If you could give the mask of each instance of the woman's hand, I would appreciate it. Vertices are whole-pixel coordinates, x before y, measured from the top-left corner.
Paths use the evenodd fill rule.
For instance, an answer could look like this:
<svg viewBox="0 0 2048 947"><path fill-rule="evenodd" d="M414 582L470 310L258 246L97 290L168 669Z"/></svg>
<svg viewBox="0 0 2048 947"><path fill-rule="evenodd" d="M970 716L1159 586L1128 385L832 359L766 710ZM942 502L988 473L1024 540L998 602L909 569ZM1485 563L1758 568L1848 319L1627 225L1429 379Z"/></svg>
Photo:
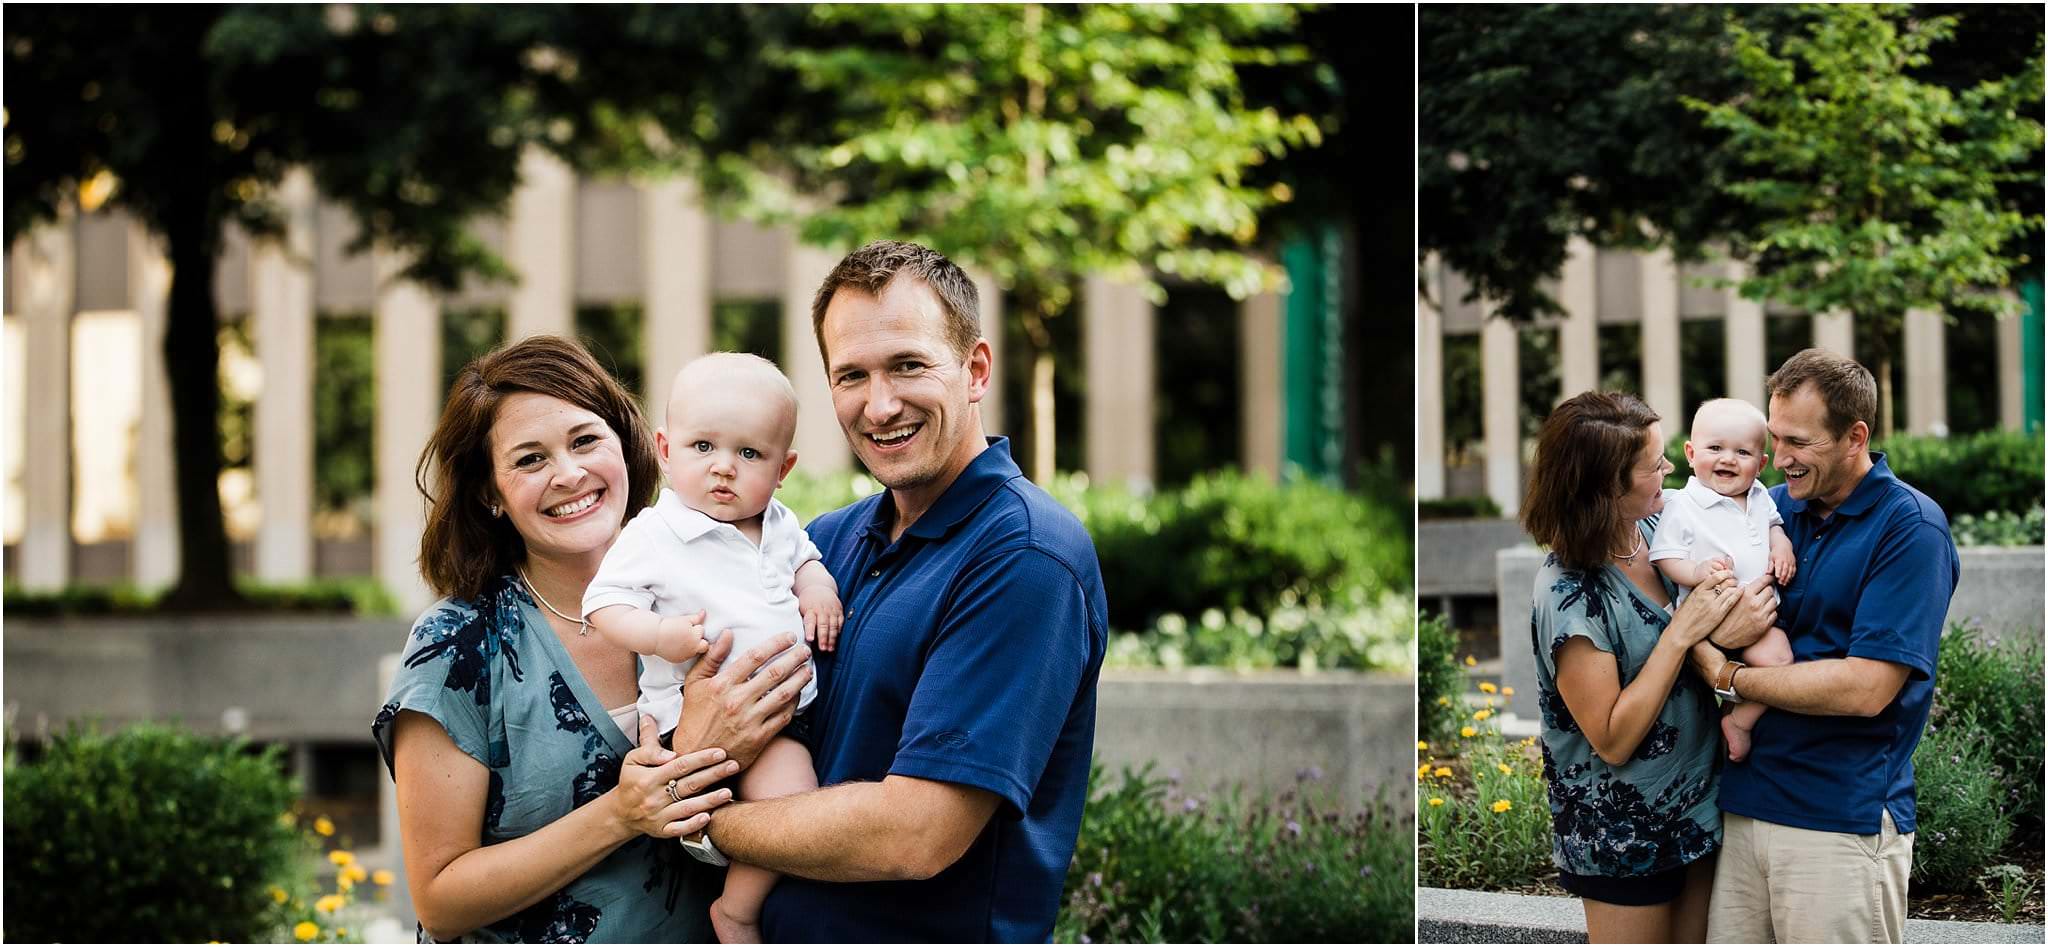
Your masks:
<svg viewBox="0 0 2048 947"><path fill-rule="evenodd" d="M751 764L765 746L790 720L803 687L814 675L808 653L793 634L784 634L739 655L733 655L730 632L720 635L685 678L682 716L672 737L672 746L697 750L719 747L742 769Z"/></svg>
<svg viewBox="0 0 2048 947"><path fill-rule="evenodd" d="M1706 639L1717 629L1740 598L1740 590L1736 587L1732 571L1720 569L1707 576L1677 608L1662 637L1681 649L1688 649Z"/></svg>
<svg viewBox="0 0 2048 947"><path fill-rule="evenodd" d="M619 781L611 794L619 820L637 833L664 838L674 838L699 832L709 822L709 812L731 800L733 794L727 789L705 792L720 780L738 773L740 765L727 759L724 751L715 747L680 756L661 747L655 722L649 715L640 715L640 745L626 755L622 763Z"/></svg>

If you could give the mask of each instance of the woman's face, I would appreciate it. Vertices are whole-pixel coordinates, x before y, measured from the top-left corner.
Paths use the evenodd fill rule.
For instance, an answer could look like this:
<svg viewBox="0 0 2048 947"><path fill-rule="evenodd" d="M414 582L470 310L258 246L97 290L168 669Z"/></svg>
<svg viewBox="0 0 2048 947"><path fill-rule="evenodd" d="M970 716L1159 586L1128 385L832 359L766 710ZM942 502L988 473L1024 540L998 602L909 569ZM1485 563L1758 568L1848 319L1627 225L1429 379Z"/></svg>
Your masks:
<svg viewBox="0 0 2048 947"><path fill-rule="evenodd" d="M493 485L503 512L526 542L529 556L558 559L605 552L622 527L628 489L627 470L619 438L602 418L588 410L551 396L521 391L506 398L499 405L488 443Z"/></svg>
<svg viewBox="0 0 2048 947"><path fill-rule="evenodd" d="M1645 432L1643 444L1631 462L1627 492L1621 497L1620 506L1625 521L1631 523L1660 512L1663 505L1663 483L1665 475L1674 469L1664 455L1661 423L1653 422Z"/></svg>

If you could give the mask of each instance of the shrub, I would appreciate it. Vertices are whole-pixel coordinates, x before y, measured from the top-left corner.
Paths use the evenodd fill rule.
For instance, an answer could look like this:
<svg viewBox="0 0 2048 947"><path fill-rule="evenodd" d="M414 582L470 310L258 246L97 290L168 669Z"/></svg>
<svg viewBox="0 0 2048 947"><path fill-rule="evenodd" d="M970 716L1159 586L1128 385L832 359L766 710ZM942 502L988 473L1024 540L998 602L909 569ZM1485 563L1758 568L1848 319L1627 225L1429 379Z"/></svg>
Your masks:
<svg viewBox="0 0 2048 947"><path fill-rule="evenodd" d="M1422 740L1433 742L1447 741L1454 736L1463 714L1464 671L1456 664L1455 653L1457 640L1444 616L1437 615L1424 619L1416 625L1417 657L1417 708L1418 734Z"/></svg>
<svg viewBox="0 0 2048 947"><path fill-rule="evenodd" d="M2024 837L2038 838L2042 827L2043 715L2041 696L2043 689L2042 654L2039 638L2001 643L1990 640L1976 626L1952 625L1944 637L1938 660L1933 710L1930 715L1930 731L1966 717L1975 740L2007 778L1999 809Z"/></svg>
<svg viewBox="0 0 2048 947"><path fill-rule="evenodd" d="M1471 727L1473 734L1439 746L1457 750L1455 761L1441 761L1425 749L1418 770L1418 872L1422 885L1471 889L1500 889L1534 882L1551 868L1551 822L1545 782L1534 739L1506 743L1495 728L1482 725L1492 714L1484 709Z"/></svg>
<svg viewBox="0 0 2048 947"><path fill-rule="evenodd" d="M238 579L236 585L251 610L303 612L328 612L385 618L399 613L396 599L373 577L319 578L302 582L271 584ZM151 613L155 610L164 590L139 588L131 583L89 584L73 585L54 592L28 592L10 583L4 591L6 614L36 617Z"/></svg>
<svg viewBox="0 0 2048 947"><path fill-rule="evenodd" d="M241 742L214 740L163 726L138 726L110 736L76 730L53 740L39 761L11 764L5 773L5 904L9 940L88 942L252 942L272 932L280 917L270 888L289 872L301 841L288 816L297 792L280 770L281 747L250 754Z"/></svg>
<svg viewBox="0 0 2048 947"><path fill-rule="evenodd" d="M1392 806L1379 803L1349 814L1327 803L1320 787L1305 774L1301 788L1249 803L1236 794L1213 798L1184 795L1177 780L1152 778L1149 765L1108 786L1099 767L1091 776L1091 795L1067 881L1065 905L1054 930L1056 940L1115 942L1391 942L1412 938L1412 825Z"/></svg>
<svg viewBox="0 0 2048 947"><path fill-rule="evenodd" d="M1500 518L1502 514L1497 504L1487 495L1419 500L1416 505L1418 521L1475 518Z"/></svg>
<svg viewBox="0 0 2048 947"><path fill-rule="evenodd" d="M1349 602L1303 605L1287 592L1272 612L1263 618L1236 608L1227 614L1217 609L1206 610L1193 622L1177 614L1162 615L1146 632L1114 634L1105 662L1112 667L1158 667L1209 666L1248 670L1294 667L1309 670L1334 668L1358 670L1407 668L1410 656L1408 644L1414 617L1412 596L1405 592L1387 591L1368 603L1363 590L1352 590Z"/></svg>
<svg viewBox="0 0 2048 947"><path fill-rule="evenodd" d="M1913 853L1913 877L1916 883L1940 890L1968 891L1987 867L1994 863L2014 830L2013 822L2005 811L2009 794L2006 773L1996 765L1991 749L1968 712L1952 712L1940 723L1930 725L1914 755L1918 822ZM2038 771L2026 775L2030 779L2038 778Z"/></svg>
<svg viewBox="0 0 2048 947"><path fill-rule="evenodd" d="M2037 505L2021 513L1993 510L1980 514L1962 514L1951 519L1951 534L1957 546L2006 546L2041 545L2044 541L2044 511L2042 506Z"/></svg>

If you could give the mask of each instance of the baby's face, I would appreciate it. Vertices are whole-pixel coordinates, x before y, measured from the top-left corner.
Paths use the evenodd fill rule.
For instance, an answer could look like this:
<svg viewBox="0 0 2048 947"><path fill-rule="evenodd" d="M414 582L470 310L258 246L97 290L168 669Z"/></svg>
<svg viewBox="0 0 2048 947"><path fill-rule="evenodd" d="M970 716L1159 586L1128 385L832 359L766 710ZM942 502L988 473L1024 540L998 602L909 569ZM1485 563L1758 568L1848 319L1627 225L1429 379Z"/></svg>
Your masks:
<svg viewBox="0 0 2048 947"><path fill-rule="evenodd" d="M789 449L794 423L782 398L753 390L742 384L721 390L703 386L674 394L660 445L665 472L671 487L685 505L724 523L742 521L760 516L796 459Z"/></svg>
<svg viewBox="0 0 2048 947"><path fill-rule="evenodd" d="M1764 431L1759 427L1726 417L1706 417L1697 420L1685 450L1689 465L1697 479L1724 497L1745 495L1760 472L1764 458Z"/></svg>

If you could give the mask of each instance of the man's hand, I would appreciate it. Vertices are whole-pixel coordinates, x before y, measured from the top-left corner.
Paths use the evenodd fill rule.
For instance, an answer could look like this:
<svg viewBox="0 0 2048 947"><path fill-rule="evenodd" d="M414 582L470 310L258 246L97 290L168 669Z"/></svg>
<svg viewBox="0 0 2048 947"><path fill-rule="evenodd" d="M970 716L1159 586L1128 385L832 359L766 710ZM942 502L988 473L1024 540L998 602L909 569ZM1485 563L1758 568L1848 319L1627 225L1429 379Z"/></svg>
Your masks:
<svg viewBox="0 0 2048 947"><path fill-rule="evenodd" d="M714 747L721 748L743 768L752 764L769 740L789 722L803 687L813 675L808 652L792 634L779 635L764 644L733 656L730 632L718 636L685 678L682 714L671 740L673 750L685 754Z"/></svg>
<svg viewBox="0 0 2048 947"><path fill-rule="evenodd" d="M843 623L843 610L841 602L833 589L825 585L814 585L802 589L798 595L798 602L807 641L815 641L821 651L836 651L836 642Z"/></svg>
<svg viewBox="0 0 2048 947"><path fill-rule="evenodd" d="M1744 648L1758 639L1776 622L1778 598L1772 587L1772 578L1768 573L1742 587L1740 599L1722 619L1719 625L1709 637L1714 644L1730 649Z"/></svg>

